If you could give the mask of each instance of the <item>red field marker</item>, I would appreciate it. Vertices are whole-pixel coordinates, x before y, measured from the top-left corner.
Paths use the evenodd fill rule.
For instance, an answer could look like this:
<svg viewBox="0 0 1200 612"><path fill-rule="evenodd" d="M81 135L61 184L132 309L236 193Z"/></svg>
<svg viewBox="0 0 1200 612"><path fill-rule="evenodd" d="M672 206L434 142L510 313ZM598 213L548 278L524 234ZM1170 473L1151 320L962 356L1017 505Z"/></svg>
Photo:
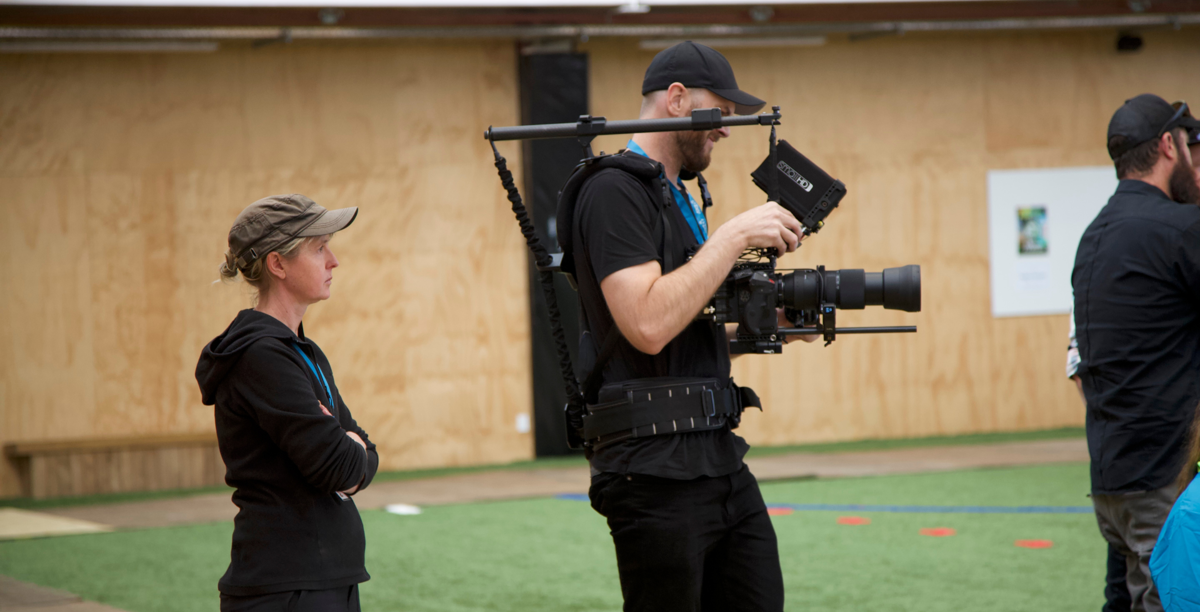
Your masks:
<svg viewBox="0 0 1200 612"><path fill-rule="evenodd" d="M773 516L785 516L793 514L794 510L790 508L776 507L768 507L768 515Z"/></svg>
<svg viewBox="0 0 1200 612"><path fill-rule="evenodd" d="M956 535L956 530L952 528L940 527L935 528L923 528L919 530L919 534L921 535L933 537L946 537Z"/></svg>
<svg viewBox="0 0 1200 612"><path fill-rule="evenodd" d="M837 518L837 524L846 525L869 525L871 521L869 518L853 516L843 516Z"/></svg>
<svg viewBox="0 0 1200 612"><path fill-rule="evenodd" d="M1051 548L1053 546L1053 542L1049 540L1015 540L1015 546L1024 548L1041 549Z"/></svg>

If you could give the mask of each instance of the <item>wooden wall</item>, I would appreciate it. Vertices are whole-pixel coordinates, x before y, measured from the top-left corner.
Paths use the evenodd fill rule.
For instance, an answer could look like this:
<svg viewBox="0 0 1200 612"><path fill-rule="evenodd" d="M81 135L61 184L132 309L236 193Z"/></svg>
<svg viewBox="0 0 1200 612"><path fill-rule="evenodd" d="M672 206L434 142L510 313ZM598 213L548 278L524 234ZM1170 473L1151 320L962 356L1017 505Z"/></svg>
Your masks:
<svg viewBox="0 0 1200 612"><path fill-rule="evenodd" d="M200 348L250 302L242 286L213 285L231 220L249 202L272 193L305 192L327 207L360 206L360 220L332 244L341 260L332 300L309 310L305 328L327 351L352 410L379 445L384 469L500 462L531 457L532 439L514 430L515 415L531 410L525 252L481 138L483 127L517 122L517 83L512 41L278 45L258 50L233 44L207 55L0 55L0 272L0 442L202 433L213 429L210 409L201 405L193 374ZM825 230L784 265L881 268L911 263L922 264L925 311L912 315L874 309L842 315L844 325L918 324L917 336L842 337L832 347L792 346L781 356L740 358L735 376L764 395L768 412L745 419L742 433L758 444L1044 428L1082 424L1082 407L1063 374L1066 316L992 319L989 304L985 181L987 169L1108 164L1102 138L1108 117L1125 98L1149 90L1171 99L1200 99L1200 46L1192 30L1147 32L1141 53L1117 55L1112 32L911 36L855 42L833 38L825 47L727 50L743 88L784 107L782 135L848 185L850 194ZM641 77L653 54L625 40L590 42L594 114L620 119L637 115ZM708 177L715 190L714 226L764 199L746 176L765 154L766 131L744 127L719 145ZM15 470L0 468L0 495L16 494ZM601 139L597 148L616 150L624 139ZM501 147L517 163L518 146Z"/></svg>
<svg viewBox="0 0 1200 612"><path fill-rule="evenodd" d="M1200 100L1200 43L1194 30L1145 32L1145 48L1135 55L1114 52L1115 32L914 35L854 42L836 39L821 47L725 50L742 88L782 107L785 116L779 134L848 185L848 194L823 231L781 262L781 266L878 269L912 263L922 265L923 312L912 314L873 309L839 313L840 325L918 324L917 335L844 336L825 349L819 344L788 347L783 356L744 356L735 363L735 378L762 394L767 412L744 418L742 432L752 443L763 444L1036 429L1083 424L1083 407L1064 371L1068 326L1067 315L994 319L990 311L986 178L989 169L1109 165L1104 138L1111 113L1126 99L1149 90L1168 99ZM707 177L714 193L713 226L765 200L747 177L766 155L767 130L741 127L718 145ZM642 75L653 54L628 43L591 43L593 114L625 118L637 114ZM597 148L615 151L625 140L608 137Z"/></svg>
<svg viewBox="0 0 1200 612"><path fill-rule="evenodd" d="M511 461L531 457L532 436L515 432L516 414L531 410L525 253L481 135L486 126L516 124L518 91L512 42L283 45L260 49L229 44L213 55L0 55L0 267L7 285L0 293L0 442L193 433L213 430L211 409L201 405L193 370L202 347L251 302L243 284L214 286L229 226L242 207L267 194L301 192L329 208L359 206L359 220L331 244L340 259L332 300L309 309L305 329L331 357L339 385L356 417L379 445L383 469ZM18 493L12 464L0 471L0 496Z"/></svg>

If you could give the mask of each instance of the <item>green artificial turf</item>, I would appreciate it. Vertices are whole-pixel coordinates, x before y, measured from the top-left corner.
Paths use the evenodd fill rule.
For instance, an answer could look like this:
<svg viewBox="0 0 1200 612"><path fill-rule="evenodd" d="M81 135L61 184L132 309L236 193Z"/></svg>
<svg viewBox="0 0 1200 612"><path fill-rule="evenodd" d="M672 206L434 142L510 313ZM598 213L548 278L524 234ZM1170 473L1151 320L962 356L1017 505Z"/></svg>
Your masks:
<svg viewBox="0 0 1200 612"><path fill-rule="evenodd" d="M1105 547L1091 515L906 514L821 511L775 517L789 610L917 610L924 611L1095 610L1102 604ZM486 611L539 612L619 610L621 603L613 550L605 523L585 502L552 498L425 508L420 516L397 516L378 511L362 512L368 539L367 566L374 579L362 586L363 608L370 611ZM214 585L227 564L231 522L205 525L5 542L0 542L0 574L65 590L133 612L215 610L219 604ZM775 482L761 486L767 504L1040 505L1087 506L1087 464L1065 465L848 479ZM1051 549L1015 548L1017 539L1049 539L1055 543ZM949 527L958 531L954 537L934 538L917 533L924 527ZM836 518L847 513L871 519L870 525L838 525Z"/></svg>
<svg viewBox="0 0 1200 612"><path fill-rule="evenodd" d="M950 436L937 436L914 438L879 439L839 442L793 445L752 447L748 454L750 457L775 455L801 452L818 453L862 452L908 448L954 446L1076 438L1083 438L1086 434L1083 427L1068 427L1046 430L969 434Z"/></svg>

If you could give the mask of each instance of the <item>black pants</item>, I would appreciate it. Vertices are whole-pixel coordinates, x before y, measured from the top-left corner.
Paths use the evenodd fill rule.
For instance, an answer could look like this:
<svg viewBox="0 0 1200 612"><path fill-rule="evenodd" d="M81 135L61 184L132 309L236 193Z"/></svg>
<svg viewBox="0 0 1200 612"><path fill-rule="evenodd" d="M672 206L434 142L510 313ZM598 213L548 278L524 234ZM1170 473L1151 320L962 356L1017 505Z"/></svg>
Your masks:
<svg viewBox="0 0 1200 612"><path fill-rule="evenodd" d="M1127 563L1125 555L1114 545L1108 544L1108 550L1107 571L1105 593L1106 602L1101 612L1131 612L1132 600L1127 585L1126 579Z"/></svg>
<svg viewBox="0 0 1200 612"><path fill-rule="evenodd" d="M607 518L615 545L625 612L782 612L784 597L776 536L755 478L745 466L738 472L722 477L680 481L641 475L602 474L594 477L589 495L594 509Z"/></svg>
<svg viewBox="0 0 1200 612"><path fill-rule="evenodd" d="M236 597L221 593L220 612L360 612L358 585L321 590L293 591L254 596Z"/></svg>

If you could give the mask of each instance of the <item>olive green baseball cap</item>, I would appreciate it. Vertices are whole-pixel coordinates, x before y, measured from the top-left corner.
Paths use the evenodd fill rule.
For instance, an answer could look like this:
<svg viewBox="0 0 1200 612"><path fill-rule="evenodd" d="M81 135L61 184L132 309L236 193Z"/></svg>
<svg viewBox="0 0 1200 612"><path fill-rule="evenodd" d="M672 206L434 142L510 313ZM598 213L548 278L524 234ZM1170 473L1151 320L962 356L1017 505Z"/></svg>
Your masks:
<svg viewBox="0 0 1200 612"><path fill-rule="evenodd" d="M327 235L348 227L355 220L358 210L357 206L329 211L302 194L270 196L256 201L241 212L236 219L228 235L227 263L235 264L239 269L247 268L261 257L296 238Z"/></svg>

